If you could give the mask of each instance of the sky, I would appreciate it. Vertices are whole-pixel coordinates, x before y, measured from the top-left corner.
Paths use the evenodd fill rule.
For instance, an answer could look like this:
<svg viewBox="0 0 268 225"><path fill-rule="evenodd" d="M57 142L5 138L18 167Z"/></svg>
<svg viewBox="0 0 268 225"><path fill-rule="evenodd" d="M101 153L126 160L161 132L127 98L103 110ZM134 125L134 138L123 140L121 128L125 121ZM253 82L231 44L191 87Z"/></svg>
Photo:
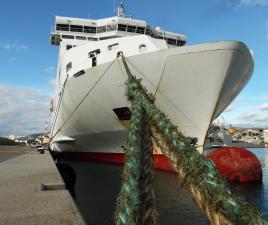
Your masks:
<svg viewBox="0 0 268 225"><path fill-rule="evenodd" d="M57 64L57 46L50 45L49 38L56 15L73 17L99 19L114 16L114 3L119 4L119 0L67 0L47 1L29 0L2 0L1 4L0 37L0 136L6 136L12 134L19 136L42 132L50 121L49 102L53 94L53 87ZM158 0L125 0L124 3L127 13L131 14L133 18L146 20L151 26L162 26L166 30L187 35L189 45L216 41L231 40L238 40L244 42L254 53L255 68L251 80L239 95L220 117L221 120L234 126L254 127L259 126L268 126L268 41L268 0L168 0L164 1Z"/></svg>

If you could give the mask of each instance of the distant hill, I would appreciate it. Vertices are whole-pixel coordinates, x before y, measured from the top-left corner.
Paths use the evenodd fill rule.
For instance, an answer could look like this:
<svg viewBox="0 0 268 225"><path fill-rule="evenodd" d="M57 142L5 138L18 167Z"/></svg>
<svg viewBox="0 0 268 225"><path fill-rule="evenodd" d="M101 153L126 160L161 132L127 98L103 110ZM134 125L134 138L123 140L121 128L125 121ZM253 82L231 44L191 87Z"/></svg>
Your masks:
<svg viewBox="0 0 268 225"><path fill-rule="evenodd" d="M24 138L29 139L36 138L40 136L44 135L44 133L36 133L38 134L33 134L25 136Z"/></svg>
<svg viewBox="0 0 268 225"><path fill-rule="evenodd" d="M18 143L14 142L14 141L7 138L1 137L0 138L0 145L18 145Z"/></svg>

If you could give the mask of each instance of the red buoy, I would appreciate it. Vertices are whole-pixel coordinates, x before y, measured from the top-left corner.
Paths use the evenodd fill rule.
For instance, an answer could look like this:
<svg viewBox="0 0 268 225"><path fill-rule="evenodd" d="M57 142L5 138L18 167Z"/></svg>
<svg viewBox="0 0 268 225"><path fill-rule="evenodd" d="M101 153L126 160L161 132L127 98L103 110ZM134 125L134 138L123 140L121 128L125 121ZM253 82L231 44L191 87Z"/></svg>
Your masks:
<svg viewBox="0 0 268 225"><path fill-rule="evenodd" d="M234 181L243 182L262 181L262 168L261 164L259 160L253 153L248 150L244 148L236 147L223 147L208 153L207 157L214 161L215 164L222 176L226 177L229 181L233 182Z"/></svg>

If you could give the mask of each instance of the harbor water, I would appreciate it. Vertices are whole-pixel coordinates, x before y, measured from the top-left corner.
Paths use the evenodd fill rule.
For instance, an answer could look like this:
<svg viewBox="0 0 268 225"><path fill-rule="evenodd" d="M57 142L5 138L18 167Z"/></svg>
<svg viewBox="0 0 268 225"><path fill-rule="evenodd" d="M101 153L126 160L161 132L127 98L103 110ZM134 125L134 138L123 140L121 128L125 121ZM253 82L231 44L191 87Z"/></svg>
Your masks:
<svg viewBox="0 0 268 225"><path fill-rule="evenodd" d="M268 148L250 148L249 150L255 154L258 158L260 161L262 165L263 175L263 179L261 183L235 183L231 185L232 190L237 192L241 194L243 196L254 206L260 210L264 218L268 220Z"/></svg>
<svg viewBox="0 0 268 225"><path fill-rule="evenodd" d="M73 167L77 174L76 191L75 201L79 209L87 224L92 225L113 225L113 213L115 208L116 200L121 184L121 173L123 167L118 165L87 162L67 161ZM207 225L211 223L202 214L193 201L189 193L182 188L177 176L175 173L171 173L159 171L154 171L154 184L157 200L157 208L159 215L159 225L181 225L186 224L197 225ZM239 193L262 212L264 218L268 219L268 149L262 148L251 148L250 150L258 157L261 162L263 169L263 183L235 183L230 186L233 191Z"/></svg>

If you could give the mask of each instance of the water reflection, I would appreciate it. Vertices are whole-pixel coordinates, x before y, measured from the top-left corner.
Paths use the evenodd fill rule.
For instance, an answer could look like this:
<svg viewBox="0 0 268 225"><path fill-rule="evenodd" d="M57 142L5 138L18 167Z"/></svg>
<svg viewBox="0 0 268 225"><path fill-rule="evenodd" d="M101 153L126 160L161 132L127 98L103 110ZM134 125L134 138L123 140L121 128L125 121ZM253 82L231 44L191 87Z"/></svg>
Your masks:
<svg viewBox="0 0 268 225"><path fill-rule="evenodd" d="M233 192L241 195L242 196L255 207L259 209L262 213L265 218L268 218L268 203L266 200L265 194L264 187L263 183L256 183L252 182L254 183L232 183L230 187Z"/></svg>

